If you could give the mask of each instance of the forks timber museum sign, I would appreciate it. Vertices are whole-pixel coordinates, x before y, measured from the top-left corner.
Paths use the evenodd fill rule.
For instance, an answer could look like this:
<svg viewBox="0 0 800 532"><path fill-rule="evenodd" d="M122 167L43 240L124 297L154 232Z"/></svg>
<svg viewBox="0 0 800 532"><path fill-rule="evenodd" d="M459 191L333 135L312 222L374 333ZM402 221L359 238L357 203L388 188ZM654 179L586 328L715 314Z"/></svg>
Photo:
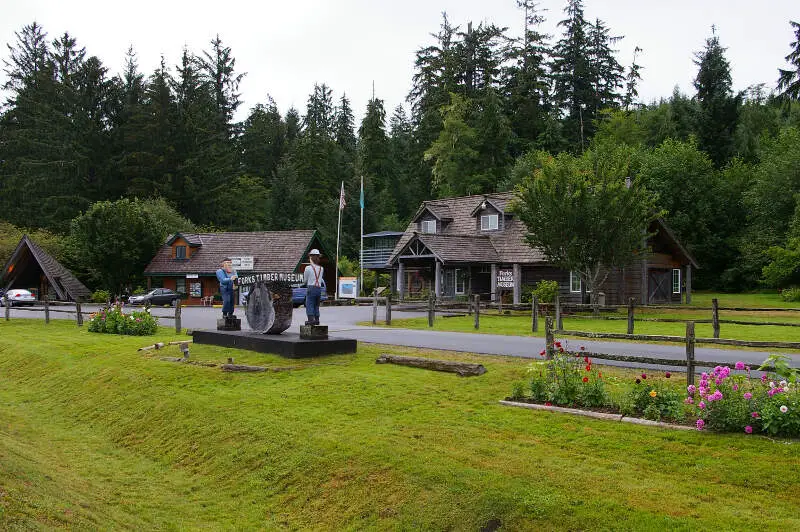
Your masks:
<svg viewBox="0 0 800 532"><path fill-rule="evenodd" d="M303 275L298 273L271 272L246 275L239 277L238 282L241 290L246 291L245 306L245 313L248 324L253 331L263 334L280 334L291 327L293 306L292 301L292 285L303 282Z"/></svg>

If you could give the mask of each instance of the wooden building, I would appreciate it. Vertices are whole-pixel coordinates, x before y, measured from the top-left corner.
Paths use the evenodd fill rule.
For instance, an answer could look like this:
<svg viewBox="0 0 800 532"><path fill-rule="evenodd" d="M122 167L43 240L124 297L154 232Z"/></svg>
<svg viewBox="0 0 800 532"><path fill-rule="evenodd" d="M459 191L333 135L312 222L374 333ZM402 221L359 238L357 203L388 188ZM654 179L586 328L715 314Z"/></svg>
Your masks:
<svg viewBox="0 0 800 532"><path fill-rule="evenodd" d="M146 268L144 274L147 279L148 289L155 287L169 288L183 295L186 304L202 305L202 300L218 293L220 287L215 275L223 258L230 257L234 262L234 267L240 276L255 273L301 273L309 262L308 254L311 249L317 248L323 253L322 262L325 269L324 278L331 294L335 288L335 272L331 266L334 261L324 248L317 232L313 230L296 230L294 231L202 233L177 233L170 236Z"/></svg>
<svg viewBox="0 0 800 532"><path fill-rule="evenodd" d="M559 283L561 300L567 302L587 302L589 298L577 273L562 270L551 265L540 251L530 247L524 240L527 229L511 210L512 192L427 201L422 204L397 244L385 266L393 271L393 289L403 298L419 296L432 292L440 299L451 299L476 294L493 301L503 297L516 304L520 303L523 290L542 280L554 280ZM625 304L631 297L641 304L678 303L691 296L691 273L696 262L662 220L658 218L648 230L655 235L648 239L648 253L623 269L613 270L601 289L601 299L607 304Z"/></svg>
<svg viewBox="0 0 800 532"><path fill-rule="evenodd" d="M0 287L7 289L26 289L32 292L38 299L44 299L64 301L82 301L91 298L91 291L85 286L67 269L46 252L25 234L4 266L0 280Z"/></svg>

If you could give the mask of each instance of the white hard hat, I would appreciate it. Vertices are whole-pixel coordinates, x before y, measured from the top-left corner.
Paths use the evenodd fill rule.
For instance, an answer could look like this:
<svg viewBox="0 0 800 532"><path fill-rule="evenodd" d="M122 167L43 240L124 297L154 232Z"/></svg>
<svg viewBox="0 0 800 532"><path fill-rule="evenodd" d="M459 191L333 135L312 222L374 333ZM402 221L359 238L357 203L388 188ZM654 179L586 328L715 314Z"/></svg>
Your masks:
<svg viewBox="0 0 800 532"><path fill-rule="evenodd" d="M312 255L321 255L320 251L319 250L315 248L316 249L312 249L309 253L310 257Z"/></svg>

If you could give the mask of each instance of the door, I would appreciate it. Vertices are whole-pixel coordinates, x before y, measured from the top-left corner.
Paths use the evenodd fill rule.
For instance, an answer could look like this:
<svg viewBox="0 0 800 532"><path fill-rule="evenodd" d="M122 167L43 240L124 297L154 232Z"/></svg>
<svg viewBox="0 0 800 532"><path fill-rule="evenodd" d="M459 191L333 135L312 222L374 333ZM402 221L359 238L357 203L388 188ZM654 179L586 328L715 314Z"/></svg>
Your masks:
<svg viewBox="0 0 800 532"><path fill-rule="evenodd" d="M666 303L670 301L672 288L672 274L671 270L664 270L652 269L648 271L648 304L659 303Z"/></svg>

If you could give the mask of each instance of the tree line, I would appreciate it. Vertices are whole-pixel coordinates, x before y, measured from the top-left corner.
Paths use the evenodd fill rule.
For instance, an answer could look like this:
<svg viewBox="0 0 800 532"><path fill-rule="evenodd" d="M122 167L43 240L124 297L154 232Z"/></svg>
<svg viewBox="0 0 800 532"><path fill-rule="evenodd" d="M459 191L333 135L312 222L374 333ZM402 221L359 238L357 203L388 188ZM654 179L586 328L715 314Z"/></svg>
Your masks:
<svg viewBox="0 0 800 532"><path fill-rule="evenodd" d="M695 94L674 93L650 104L639 101L638 86L643 74L638 47L628 62L620 60L617 46L621 39L602 19L587 20L582 0L567 0L557 37L543 33L544 14L532 0L518 0L524 30L521 36L490 23L454 25L444 13L440 27L415 54L415 68L407 103L388 112L382 99L372 96L357 127L351 101L322 82L314 86L304 108L281 112L271 97L251 108L243 121L237 121L243 72L238 71L233 51L218 37L199 53L185 49L175 65L163 58L155 72L141 73L133 48L128 51L123 71L114 75L67 32L53 39L35 22L19 30L5 60L7 99L0 118L0 217L12 224L66 235L80 232L76 217L89 214L99 201L160 199L159 208L172 208L182 224L206 230L240 230L318 228L328 243L335 239L339 186L344 180L349 207L344 210L342 243L345 255L357 256L359 227L358 188L363 176L366 196L365 230L402 229L424 199L509 190L524 183L553 155L625 147L627 171L657 196L657 207L703 268L696 275L697 286L722 289L749 289L763 282L780 285L800 281L794 269L764 276L764 267L800 254L800 234L795 195L800 193L800 25L790 22L795 37L785 61L776 57L777 91L758 85L736 94L721 37L713 30L696 57Z"/></svg>

